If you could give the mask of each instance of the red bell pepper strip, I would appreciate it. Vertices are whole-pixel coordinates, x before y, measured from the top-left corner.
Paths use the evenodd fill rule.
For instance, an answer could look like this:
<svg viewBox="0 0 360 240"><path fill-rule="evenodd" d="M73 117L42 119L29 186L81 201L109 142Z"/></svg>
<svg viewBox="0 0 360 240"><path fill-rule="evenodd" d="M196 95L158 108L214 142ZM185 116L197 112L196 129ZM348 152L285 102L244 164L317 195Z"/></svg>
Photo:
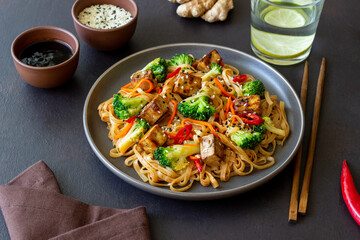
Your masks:
<svg viewBox="0 0 360 240"><path fill-rule="evenodd" d="M199 173L203 172L202 171L202 166L199 160L193 160L197 169L198 169Z"/></svg>
<svg viewBox="0 0 360 240"><path fill-rule="evenodd" d="M135 121L137 117L138 116L134 116L124 121L128 122L126 123L131 123Z"/></svg>
<svg viewBox="0 0 360 240"><path fill-rule="evenodd" d="M356 189L353 179L347 164L346 160L344 160L343 163L342 167L341 180L341 186L343 198L347 206L347 207L355 221L360 225L360 196Z"/></svg>
<svg viewBox="0 0 360 240"><path fill-rule="evenodd" d="M247 79L247 75L245 74L236 76L233 78L233 82L240 83L241 83Z"/></svg>
<svg viewBox="0 0 360 240"><path fill-rule="evenodd" d="M171 78L179 73L181 69L181 67L178 67L176 70L169 74L166 78L166 80L170 78Z"/></svg>
<svg viewBox="0 0 360 240"><path fill-rule="evenodd" d="M221 67L224 67L224 64L222 59L219 64Z"/></svg>
<svg viewBox="0 0 360 240"><path fill-rule="evenodd" d="M190 158L190 160L194 161L195 165L199 172L200 174L202 171L202 166L200 162L201 158L201 157L192 156L188 157Z"/></svg>
<svg viewBox="0 0 360 240"><path fill-rule="evenodd" d="M179 130L179 132L175 135L174 140L174 144L183 144L183 143L187 138L190 134L192 129L192 125L191 124L187 124L189 125L186 125L182 128Z"/></svg>
<svg viewBox="0 0 360 240"><path fill-rule="evenodd" d="M167 132L165 130L165 133L169 138L174 140L175 138L176 140L176 134L171 134L173 133ZM185 140L193 140L193 134L190 133ZM173 143L172 145L176 144L177 143Z"/></svg>
<svg viewBox="0 0 360 240"><path fill-rule="evenodd" d="M249 113L245 113L243 114L237 114L240 118L241 116L242 121L246 124L253 125L259 125L263 123L264 123L264 119L263 119L259 116L255 114Z"/></svg>

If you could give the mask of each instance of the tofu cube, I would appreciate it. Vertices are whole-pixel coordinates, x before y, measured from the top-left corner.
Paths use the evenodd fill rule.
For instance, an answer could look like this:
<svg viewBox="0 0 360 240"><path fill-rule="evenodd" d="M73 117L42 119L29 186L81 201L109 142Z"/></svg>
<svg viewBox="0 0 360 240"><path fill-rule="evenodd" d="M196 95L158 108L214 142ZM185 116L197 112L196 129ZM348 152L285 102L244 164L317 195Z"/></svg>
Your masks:
<svg viewBox="0 0 360 240"><path fill-rule="evenodd" d="M145 150L145 152L150 153L157 149L158 147L163 145L167 140L168 137L158 124L156 124L145 134L139 142L138 146Z"/></svg>
<svg viewBox="0 0 360 240"><path fill-rule="evenodd" d="M214 49L215 50L213 50L203 57L197 62L196 69L205 72L207 72L211 70L211 63L215 63L220 64L222 61L222 59L219 53Z"/></svg>
<svg viewBox="0 0 360 240"><path fill-rule="evenodd" d="M251 113L259 115L261 115L261 99L259 95L252 95L248 96L245 96L235 99L234 109L236 113L240 114L247 113Z"/></svg>
<svg viewBox="0 0 360 240"><path fill-rule="evenodd" d="M181 72L180 72L176 78L173 90L174 93L177 93L184 97L187 97L192 95L197 93L196 92L201 88L201 78L197 77L195 77L187 73Z"/></svg>
<svg viewBox="0 0 360 240"><path fill-rule="evenodd" d="M159 95L157 95L154 99L145 106L139 115L139 117L147 121L150 125L154 125L162 116L164 114L169 110L169 108L167 100L163 98Z"/></svg>
<svg viewBox="0 0 360 240"><path fill-rule="evenodd" d="M200 147L201 157L204 162L205 163L210 166L220 166L220 162L222 157L223 157L224 151L224 146L218 139L214 134L209 134L209 135L202 137L202 141L200 143Z"/></svg>

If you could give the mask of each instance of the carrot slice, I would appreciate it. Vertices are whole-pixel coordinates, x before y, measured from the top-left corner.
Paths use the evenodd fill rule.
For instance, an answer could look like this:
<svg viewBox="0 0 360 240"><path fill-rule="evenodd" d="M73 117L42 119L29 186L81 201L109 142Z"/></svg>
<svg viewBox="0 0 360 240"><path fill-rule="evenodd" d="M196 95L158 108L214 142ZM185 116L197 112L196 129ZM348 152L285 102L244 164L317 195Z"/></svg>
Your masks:
<svg viewBox="0 0 360 240"><path fill-rule="evenodd" d="M116 140L120 138L125 136L130 130L134 124L135 123L135 119L132 121L127 123L123 129L116 135L114 137L115 141Z"/></svg>
<svg viewBox="0 0 360 240"><path fill-rule="evenodd" d="M232 117L236 115L234 108L234 102L231 102L230 106L231 114L232 114L231 123L235 122L235 118Z"/></svg>
<svg viewBox="0 0 360 240"><path fill-rule="evenodd" d="M172 100L170 101L174 106L174 111L173 111L171 116L167 124L167 126L171 126L170 125L175 117L177 110L177 105L178 105L176 101Z"/></svg>
<svg viewBox="0 0 360 240"><path fill-rule="evenodd" d="M189 156L190 160L201 160L201 157L199 157L192 155L193 156Z"/></svg>
<svg viewBox="0 0 360 240"><path fill-rule="evenodd" d="M198 144L182 144L182 146L194 146L195 147L200 145Z"/></svg>
<svg viewBox="0 0 360 240"><path fill-rule="evenodd" d="M235 96L232 95L226 91L218 79L215 77L214 79L216 83L219 87L222 92L225 96L230 97L235 99Z"/></svg>
<svg viewBox="0 0 360 240"><path fill-rule="evenodd" d="M230 106L232 103L231 99L232 101L231 97L229 97L226 105L225 111L225 115L227 118L228 113L230 110Z"/></svg>
<svg viewBox="0 0 360 240"><path fill-rule="evenodd" d="M219 138L219 137L216 132L212 125L210 123L198 120L190 119L191 118L186 118L182 120L182 126L184 126L186 121L191 122L197 124L204 125L209 128L214 135L218 138Z"/></svg>
<svg viewBox="0 0 360 240"><path fill-rule="evenodd" d="M121 86L121 90L126 91L130 90L127 88L131 86L130 85L133 83L129 83L127 84L122 87Z"/></svg>
<svg viewBox="0 0 360 240"><path fill-rule="evenodd" d="M148 88L145 92L144 90L144 92L148 93L152 91L154 88L153 83L148 79L144 78L142 79L137 83L135 87L130 89L129 87L128 89L129 84L128 84L121 88L121 90L128 92L133 92L144 82L146 82L150 84L149 90ZM134 93L133 96L135 96L139 95L139 93Z"/></svg>
<svg viewBox="0 0 360 240"><path fill-rule="evenodd" d="M176 134L173 134L165 131L165 135L166 133L171 139L175 138Z"/></svg>

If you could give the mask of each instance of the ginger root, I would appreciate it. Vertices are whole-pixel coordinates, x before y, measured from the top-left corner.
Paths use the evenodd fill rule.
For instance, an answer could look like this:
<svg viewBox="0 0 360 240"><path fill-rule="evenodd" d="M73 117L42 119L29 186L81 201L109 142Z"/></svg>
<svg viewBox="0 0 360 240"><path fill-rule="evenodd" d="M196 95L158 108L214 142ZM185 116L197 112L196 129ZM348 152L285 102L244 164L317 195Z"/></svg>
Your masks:
<svg viewBox="0 0 360 240"><path fill-rule="evenodd" d="M192 0L168 0L171 2L181 4L191 1Z"/></svg>
<svg viewBox="0 0 360 240"><path fill-rule="evenodd" d="M195 17L199 17L201 16L216 3L216 0L193 0L191 1L190 1L180 5L177 9L177 14L182 17L188 17L186 18Z"/></svg>
<svg viewBox="0 0 360 240"><path fill-rule="evenodd" d="M200 17L206 21L211 23L213 22L226 20L229 11L234 8L233 0L168 0L175 3L175 2L180 4L177 9L177 14L182 17L191 18Z"/></svg>
<svg viewBox="0 0 360 240"><path fill-rule="evenodd" d="M230 10L234 7L233 5L233 1L231 0L218 0L210 10L209 10L203 15L200 17L206 21L210 22L210 23L218 21L223 21L227 18L229 10Z"/></svg>

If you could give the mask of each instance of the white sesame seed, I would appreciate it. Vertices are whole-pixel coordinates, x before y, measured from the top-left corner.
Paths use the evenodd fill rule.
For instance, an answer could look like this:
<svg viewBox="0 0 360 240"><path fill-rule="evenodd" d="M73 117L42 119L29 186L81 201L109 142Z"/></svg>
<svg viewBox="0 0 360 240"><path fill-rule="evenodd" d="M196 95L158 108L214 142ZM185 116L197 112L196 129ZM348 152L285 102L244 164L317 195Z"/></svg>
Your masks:
<svg viewBox="0 0 360 240"><path fill-rule="evenodd" d="M109 4L104 4L100 5L93 5L85 9L79 14L78 18L81 23L87 26L98 29L109 29L119 27L131 21L133 17L132 17L131 13L117 6Z"/></svg>

